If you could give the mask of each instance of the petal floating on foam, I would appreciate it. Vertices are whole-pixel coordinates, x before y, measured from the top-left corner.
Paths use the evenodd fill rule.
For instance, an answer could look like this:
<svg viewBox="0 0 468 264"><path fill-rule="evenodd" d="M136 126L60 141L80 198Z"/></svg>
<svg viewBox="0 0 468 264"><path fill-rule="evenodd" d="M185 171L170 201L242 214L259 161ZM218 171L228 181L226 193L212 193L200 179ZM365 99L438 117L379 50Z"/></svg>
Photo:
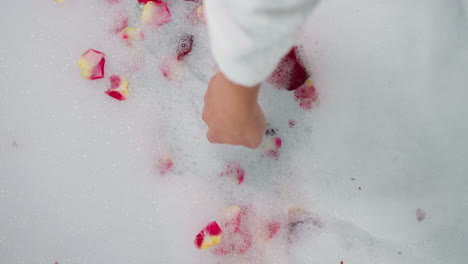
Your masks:
<svg viewBox="0 0 468 264"><path fill-rule="evenodd" d="M166 156L168 157L161 158L158 162L157 167L160 173L161 174L163 175L169 172L173 169L174 165L174 163L172 157Z"/></svg>
<svg viewBox="0 0 468 264"><path fill-rule="evenodd" d="M128 96L128 84L127 80L123 77L117 75L113 75L109 78L110 80L111 86L106 92L108 95L116 99L121 101L125 100Z"/></svg>
<svg viewBox="0 0 468 264"><path fill-rule="evenodd" d="M204 7L205 6L201 5L197 8L197 16L200 22L201 22L205 23L206 21L206 19L204 13Z"/></svg>
<svg viewBox="0 0 468 264"><path fill-rule="evenodd" d="M99 79L104 77L105 55L104 53L97 51L93 49L89 49L82 55L80 57L78 61L78 65L81 70L81 74L83 78L91 80Z"/></svg>
<svg viewBox="0 0 468 264"><path fill-rule="evenodd" d="M313 84L312 80L308 79L304 84L294 91L295 98L299 103L300 107L304 109L305 110L309 110L316 106L319 102L318 99L318 95L314 85Z"/></svg>
<svg viewBox="0 0 468 264"><path fill-rule="evenodd" d="M129 20L129 15L125 13L121 12L114 18L114 21L111 28L111 32L117 34L119 34L122 30L128 26Z"/></svg>
<svg viewBox="0 0 468 264"><path fill-rule="evenodd" d="M240 207L235 205L225 209L221 222L223 229L223 240L216 248L212 250L212 254L220 256L220 255L237 254L235 255L243 254L249 250L253 246L254 238L252 234L252 229L256 227L251 225L252 221L248 220L254 215L250 206L244 206Z"/></svg>
<svg viewBox="0 0 468 264"><path fill-rule="evenodd" d="M273 220L265 224L265 225L263 228L264 232L262 233L264 234L263 236L265 241L269 241L277 234L280 229L281 226L279 222Z"/></svg>
<svg viewBox="0 0 468 264"><path fill-rule="evenodd" d="M195 3L185 15L187 21L191 23L193 25L197 25L201 23L205 23L205 18L203 10L204 9L201 3Z"/></svg>
<svg viewBox="0 0 468 264"><path fill-rule="evenodd" d="M275 70L270 77L269 81L279 88L286 89L290 91L295 90L301 86L307 79L309 75L304 66L298 55L299 51L299 47L294 46L282 59Z"/></svg>
<svg viewBox="0 0 468 264"><path fill-rule="evenodd" d="M169 10L165 2L157 1L149 1L144 5L141 17L141 23L146 25L150 25L161 26L171 21L172 20L170 11Z"/></svg>
<svg viewBox="0 0 468 264"><path fill-rule="evenodd" d="M238 206L234 205L225 209L225 210L222 223L225 230L227 230L231 232L238 232L240 231L241 217L241 208Z"/></svg>
<svg viewBox="0 0 468 264"><path fill-rule="evenodd" d="M120 32L120 36L122 40L128 44L132 44L139 40L145 39L142 31L136 28L130 27L126 27Z"/></svg>
<svg viewBox="0 0 468 264"><path fill-rule="evenodd" d="M213 221L208 224L196 237L194 241L195 245L198 249L206 249L210 247L219 243L220 243L221 239L222 231L217 222Z"/></svg>
<svg viewBox="0 0 468 264"><path fill-rule="evenodd" d="M169 80L180 80L182 79L184 75L183 74L186 66L183 62L178 60L174 57L167 57L162 59L160 67L160 70L164 77Z"/></svg>
<svg viewBox="0 0 468 264"><path fill-rule="evenodd" d="M243 183L245 176L245 172L239 162L234 161L227 163L225 170L219 175L223 176L227 176L231 177L236 178L239 185Z"/></svg>
<svg viewBox="0 0 468 264"><path fill-rule="evenodd" d="M188 55L192 50L194 40L193 39L193 35L188 34L184 34L179 40L178 46L177 49L177 60L179 60L179 61L184 59L186 55Z"/></svg>
<svg viewBox="0 0 468 264"><path fill-rule="evenodd" d="M262 154L265 156L274 157L272 158L278 159L280 155L279 150L280 149L282 145L282 141L281 138L277 137L270 137L266 139L266 143L262 146Z"/></svg>
<svg viewBox="0 0 468 264"><path fill-rule="evenodd" d="M238 255L243 254L251 248L253 244L253 237L250 230L241 230L241 231L229 234L229 239L225 238L222 243L211 252L215 255L222 256L220 255L234 254Z"/></svg>

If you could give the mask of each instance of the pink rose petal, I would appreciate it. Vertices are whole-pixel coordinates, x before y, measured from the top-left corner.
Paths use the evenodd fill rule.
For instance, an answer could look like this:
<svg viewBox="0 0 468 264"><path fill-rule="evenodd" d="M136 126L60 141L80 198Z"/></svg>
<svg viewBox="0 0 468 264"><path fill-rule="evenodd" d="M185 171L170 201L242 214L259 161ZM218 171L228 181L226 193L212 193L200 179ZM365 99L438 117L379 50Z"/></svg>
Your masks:
<svg viewBox="0 0 468 264"><path fill-rule="evenodd" d="M117 75L113 75L109 78L111 85L111 86L106 92L108 95L120 101L121 101L125 100L128 96L128 84L127 80L123 77Z"/></svg>
<svg viewBox="0 0 468 264"><path fill-rule="evenodd" d="M142 24L147 25L153 25L158 27L163 25L171 21L172 21L171 14L165 2L157 1L148 1L144 6L142 11L141 20Z"/></svg>
<svg viewBox="0 0 468 264"><path fill-rule="evenodd" d="M226 208L221 221L224 230L228 232L238 232L240 231L241 217L241 207L237 206L234 205L227 208Z"/></svg>
<svg viewBox="0 0 468 264"><path fill-rule="evenodd" d="M309 79L302 85L297 89L294 92L295 98L299 103L300 107L304 109L305 110L309 110L311 109L318 104L318 95L312 81Z"/></svg>
<svg viewBox="0 0 468 264"><path fill-rule="evenodd" d="M250 224L249 217L252 216L251 207L243 207L233 206L227 209L232 213L226 215L223 219L223 223L225 227L225 232L223 232L223 241L211 252L215 255L226 255L230 254L237 255L243 254L247 251L252 247L254 238L251 231L252 227L248 223Z"/></svg>
<svg viewBox="0 0 468 264"><path fill-rule="evenodd" d="M172 171L173 167L174 167L174 163L172 158L170 157L166 157L161 159L160 159L157 164L157 167L161 175L164 175L171 171Z"/></svg>
<svg viewBox="0 0 468 264"><path fill-rule="evenodd" d="M279 150L280 149L282 145L282 141L281 138L277 137L268 137L267 139L266 137L266 142L262 147L262 155L275 158L276 159L278 159L280 155Z"/></svg>
<svg viewBox="0 0 468 264"><path fill-rule="evenodd" d="M279 231L281 226L279 222L273 220L268 223L267 224L265 228L266 229L265 236L265 240L268 241L272 239L278 232Z"/></svg>
<svg viewBox="0 0 468 264"><path fill-rule="evenodd" d="M142 31L136 28L129 27L125 27L127 28L122 29L120 33L120 38L126 43L130 45L133 44L138 41L144 39L144 35Z"/></svg>
<svg viewBox="0 0 468 264"><path fill-rule="evenodd" d="M169 80L180 80L182 79L184 75L183 75L185 68L185 64L182 62L176 59L176 57L167 57L162 59L160 67L160 70L164 77Z"/></svg>
<svg viewBox="0 0 468 264"><path fill-rule="evenodd" d="M124 13L120 13L116 18L115 16L114 22L111 29L112 33L119 34L124 28L128 27L129 17L128 15Z"/></svg>
<svg viewBox="0 0 468 264"><path fill-rule="evenodd" d="M237 179L237 181L239 185L243 183L245 176L245 172L244 170L238 162L232 161L227 164L225 170L219 175L224 177L226 176L231 177Z"/></svg>
<svg viewBox="0 0 468 264"><path fill-rule="evenodd" d="M200 22L204 23L206 22L206 18L204 14L204 7L205 6L201 5L197 8L197 16Z"/></svg>
<svg viewBox="0 0 468 264"><path fill-rule="evenodd" d="M104 53L98 51L93 49L89 49L79 58L78 63L79 69L80 67L82 77L86 79L92 80L99 79L104 77L105 55Z"/></svg>

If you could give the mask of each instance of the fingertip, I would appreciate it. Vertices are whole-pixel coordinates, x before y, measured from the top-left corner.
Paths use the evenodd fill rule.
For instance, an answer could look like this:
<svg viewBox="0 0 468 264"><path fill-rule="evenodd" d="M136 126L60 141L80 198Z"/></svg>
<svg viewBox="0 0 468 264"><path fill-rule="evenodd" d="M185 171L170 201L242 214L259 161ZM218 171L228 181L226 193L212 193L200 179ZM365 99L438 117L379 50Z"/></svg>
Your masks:
<svg viewBox="0 0 468 264"><path fill-rule="evenodd" d="M254 142L250 142L245 146L252 149L256 149L261 145L262 141L252 141Z"/></svg>
<svg viewBox="0 0 468 264"><path fill-rule="evenodd" d="M216 143L214 139L214 135L213 137L211 130L209 130L206 135L207 140L211 143L213 144Z"/></svg>

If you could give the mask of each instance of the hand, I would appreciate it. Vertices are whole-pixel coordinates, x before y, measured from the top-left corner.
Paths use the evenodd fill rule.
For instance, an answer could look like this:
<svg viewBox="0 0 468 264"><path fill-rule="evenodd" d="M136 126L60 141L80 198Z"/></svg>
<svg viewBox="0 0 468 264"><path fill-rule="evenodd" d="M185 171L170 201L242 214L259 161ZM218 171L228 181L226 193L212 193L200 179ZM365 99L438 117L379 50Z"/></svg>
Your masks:
<svg viewBox="0 0 468 264"><path fill-rule="evenodd" d="M205 106L203 110L203 119L208 126L207 138L212 143L216 143L246 146L250 148L257 148L262 142L266 126L266 121L263 113L257 101L260 85L252 87L247 87L234 83L226 78L221 71L211 78L207 91L204 98L205 102Z"/></svg>

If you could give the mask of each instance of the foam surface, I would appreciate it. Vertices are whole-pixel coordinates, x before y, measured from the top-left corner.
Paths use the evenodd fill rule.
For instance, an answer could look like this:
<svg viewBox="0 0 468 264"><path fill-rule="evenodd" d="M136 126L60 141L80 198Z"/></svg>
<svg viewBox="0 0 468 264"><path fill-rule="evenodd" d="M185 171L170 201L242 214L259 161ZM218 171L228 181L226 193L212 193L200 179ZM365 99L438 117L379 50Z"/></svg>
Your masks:
<svg viewBox="0 0 468 264"><path fill-rule="evenodd" d="M261 104L270 123L282 140L279 159L264 157L259 150L209 144L205 136L206 128L201 119L204 92L208 79L215 72L215 63L210 55L205 25L191 22L186 15L196 7L196 2L178 0L168 1L173 21L157 29L145 28L145 40L129 48L113 31L121 16L129 16L129 26L138 26L141 9L136 0L111 4L104 0L66 0L62 2L25 0L4 2L0 21L4 28L0 45L0 199L0 263L142 263L373 263L461 263L468 258L467 196L468 176L468 116L466 80L468 65L468 3L464 1L380 1L360 0L347 3L335 0L323 1L308 21L298 42L304 46L304 57L319 95L320 104L307 112L299 106L292 93L265 84L261 92ZM194 237L210 221L219 219L224 209L231 205L247 206L254 212L248 219L250 226L262 226L265 221L276 219L282 226L269 243L255 237L251 248L245 254L216 256L209 250L199 251L193 244ZM179 37L187 33L194 35L193 51L186 57L186 65L181 79L169 81L159 71L163 58L175 54ZM106 53L106 78L93 81L81 79L77 59L89 47ZM299 206L308 210L322 224L306 224L298 227L293 236L286 226L288 207ZM131 94L121 103L105 94L111 73L126 76ZM240 186L235 177L220 176L231 161L240 163L245 172L245 180ZM167 156L174 158L173 170L161 176L157 166L158 160ZM427 216L419 222L416 214L419 207ZM296 126L289 128L288 120L295 120Z"/></svg>

